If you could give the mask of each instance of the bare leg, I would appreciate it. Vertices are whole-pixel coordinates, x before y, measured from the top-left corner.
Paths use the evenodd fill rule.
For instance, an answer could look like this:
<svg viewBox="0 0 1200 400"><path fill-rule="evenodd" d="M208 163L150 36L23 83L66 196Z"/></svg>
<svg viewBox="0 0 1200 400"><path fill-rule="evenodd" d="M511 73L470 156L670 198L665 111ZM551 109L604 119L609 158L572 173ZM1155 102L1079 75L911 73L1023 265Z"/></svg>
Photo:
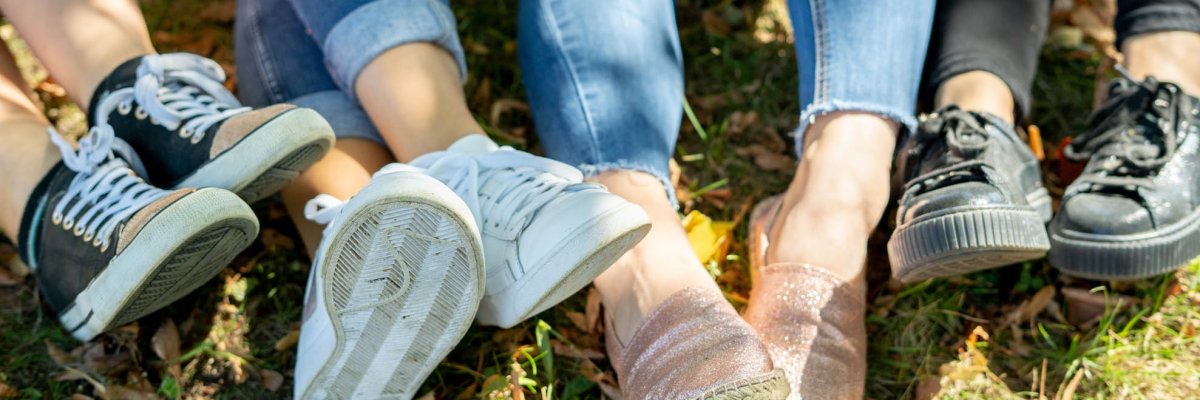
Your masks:
<svg viewBox="0 0 1200 400"><path fill-rule="evenodd" d="M604 273L597 277L594 282L610 315L618 337L624 340L630 339L647 315L666 299L680 290L695 286L707 286L716 291L720 290L693 253L676 211L665 195L665 189L658 178L645 173L628 171L613 171L600 174L593 180L608 187L609 191L643 208L651 218L653 227L644 239Z"/></svg>
<svg viewBox="0 0 1200 400"><path fill-rule="evenodd" d="M60 154L50 141L46 133L49 124L34 103L20 74L13 57L6 47L0 45L0 127L0 144L0 171L7 171L0 176L0 228L12 241L16 241L25 206L34 188L60 158Z"/></svg>
<svg viewBox="0 0 1200 400"><path fill-rule="evenodd" d="M0 0L0 10L26 40L57 82L64 87L71 99L86 110L96 86L120 64L138 56L155 53L142 13L134 0L91 1L87 0Z"/></svg>
<svg viewBox="0 0 1200 400"><path fill-rule="evenodd" d="M889 175L898 126L895 122L868 113L832 113L818 117L807 135L804 153L792 182L785 194L781 210L769 233L771 238L765 265L777 263L799 263L820 266L848 283L864 279L863 269L865 264L867 239L879 221L889 197Z"/></svg>
<svg viewBox="0 0 1200 400"><path fill-rule="evenodd" d="M954 104L967 111L984 112L996 115L1010 124L1014 124L1014 101L1013 96L1009 88L1001 78L989 72L983 71L973 71L957 75L945 81L937 90L935 98L935 107L940 108L947 105Z"/></svg>
<svg viewBox="0 0 1200 400"><path fill-rule="evenodd" d="M398 160L406 162L423 154L447 148L458 139L468 135L484 132L474 119L467 107L457 65L451 55L435 45L427 43L413 43L392 48L375 59L362 70L355 84L355 92L359 100Z"/></svg>
<svg viewBox="0 0 1200 400"><path fill-rule="evenodd" d="M1143 79L1148 76L1154 76L1157 80L1171 82L1178 85L1186 92L1194 96L1200 96L1200 57L1195 56L1200 53L1200 34L1192 32L1170 31L1135 36L1124 41L1121 49L1125 57L1124 65L1133 76L1139 79Z"/></svg>
<svg viewBox="0 0 1200 400"><path fill-rule="evenodd" d="M386 149L374 142L360 139L344 139L338 141L329 153L281 191L283 202L298 230L310 255L313 255L322 237L323 226L306 219L303 212L306 202L319 194L327 194L343 200L347 200L366 186L374 172L393 161Z"/></svg>

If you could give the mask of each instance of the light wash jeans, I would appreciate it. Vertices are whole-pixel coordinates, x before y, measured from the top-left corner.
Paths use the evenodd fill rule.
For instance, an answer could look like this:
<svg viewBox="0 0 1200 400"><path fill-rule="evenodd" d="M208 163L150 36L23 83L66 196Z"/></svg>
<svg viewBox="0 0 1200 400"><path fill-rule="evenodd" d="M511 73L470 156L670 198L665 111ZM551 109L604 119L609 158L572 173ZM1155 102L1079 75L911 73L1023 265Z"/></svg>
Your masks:
<svg viewBox="0 0 1200 400"><path fill-rule="evenodd" d="M664 0L524 0L520 1L518 43L521 69L537 131L547 156L574 165L588 175L610 170L637 170L655 175L669 187L668 168L682 119L683 66L673 2ZM385 50L405 43L430 42L443 47L456 59L465 77L465 60L448 0L240 0L235 34L240 95L248 105L259 106L286 101L315 109L327 118L339 136L365 138L383 142L354 98L353 85L362 68ZM873 112L897 122L911 132L915 127L915 102L934 12L934 0L789 0L799 67L801 112L798 132L804 132L816 116L837 111Z"/></svg>

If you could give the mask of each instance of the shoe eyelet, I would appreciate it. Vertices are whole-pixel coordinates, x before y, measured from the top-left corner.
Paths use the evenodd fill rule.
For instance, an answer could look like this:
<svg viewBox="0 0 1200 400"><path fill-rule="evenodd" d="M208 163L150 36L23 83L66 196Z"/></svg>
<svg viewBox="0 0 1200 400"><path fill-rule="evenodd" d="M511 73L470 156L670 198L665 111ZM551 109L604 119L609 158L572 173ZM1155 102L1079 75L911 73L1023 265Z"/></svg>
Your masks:
<svg viewBox="0 0 1200 400"><path fill-rule="evenodd" d="M56 213L52 215L52 223L57 226L63 222L63 216L60 214Z"/></svg>
<svg viewBox="0 0 1200 400"><path fill-rule="evenodd" d="M193 133L192 131L184 127L181 127L178 131L178 135L182 138L187 138L192 137Z"/></svg>
<svg viewBox="0 0 1200 400"><path fill-rule="evenodd" d="M145 119L148 115L148 113L140 106L139 106L134 110L134 115L136 119L141 120Z"/></svg>
<svg viewBox="0 0 1200 400"><path fill-rule="evenodd" d="M72 232L76 237L81 237L84 235L85 231L85 227L81 225L76 225Z"/></svg>
<svg viewBox="0 0 1200 400"><path fill-rule="evenodd" d="M190 140L191 144L197 144L202 140L202 136L198 135L193 135Z"/></svg>
<svg viewBox="0 0 1200 400"><path fill-rule="evenodd" d="M85 232L83 239L85 242L90 241L92 241L95 237L94 233L90 232Z"/></svg>
<svg viewBox="0 0 1200 400"><path fill-rule="evenodd" d="M159 125L159 121L155 118L154 117L150 117L150 122L155 125Z"/></svg>
<svg viewBox="0 0 1200 400"><path fill-rule="evenodd" d="M128 115L132 108L132 104L125 102L121 102L123 103L118 104L117 110L119 114L124 115Z"/></svg>
<svg viewBox="0 0 1200 400"><path fill-rule="evenodd" d="M74 220L70 219L64 219L61 225L63 229L70 231L74 225Z"/></svg>
<svg viewBox="0 0 1200 400"><path fill-rule="evenodd" d="M109 247L109 243L105 242L97 246L101 249L100 250L101 253L106 252Z"/></svg>

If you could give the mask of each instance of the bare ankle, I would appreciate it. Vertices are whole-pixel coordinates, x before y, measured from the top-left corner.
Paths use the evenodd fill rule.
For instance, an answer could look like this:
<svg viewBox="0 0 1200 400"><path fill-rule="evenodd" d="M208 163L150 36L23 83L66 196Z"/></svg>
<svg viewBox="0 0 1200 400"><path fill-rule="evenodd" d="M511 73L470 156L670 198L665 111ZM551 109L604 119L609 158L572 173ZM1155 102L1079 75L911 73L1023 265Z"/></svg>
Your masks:
<svg viewBox="0 0 1200 400"><path fill-rule="evenodd" d="M935 98L935 103L938 108L953 104L958 106L964 110L989 113L997 116L1009 123L1014 123L1015 117L1015 104L1012 93L1006 83L999 77L989 72L983 71L973 71L957 75L944 82L938 89Z"/></svg>
<svg viewBox="0 0 1200 400"><path fill-rule="evenodd" d="M1168 31L1135 36L1125 41L1122 46L1122 51L1125 57L1124 65L1135 78L1142 79L1153 75L1157 80L1175 83L1190 95L1200 96L1200 61L1194 55L1200 51L1200 34L1191 32L1175 31Z"/></svg>

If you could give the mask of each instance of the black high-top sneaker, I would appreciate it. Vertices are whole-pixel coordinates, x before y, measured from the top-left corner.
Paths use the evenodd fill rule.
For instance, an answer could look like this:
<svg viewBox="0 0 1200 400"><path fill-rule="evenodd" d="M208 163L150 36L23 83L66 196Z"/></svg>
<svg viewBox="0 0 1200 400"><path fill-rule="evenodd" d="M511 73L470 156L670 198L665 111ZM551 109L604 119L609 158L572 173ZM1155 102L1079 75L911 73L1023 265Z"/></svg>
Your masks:
<svg viewBox="0 0 1200 400"><path fill-rule="evenodd" d="M1065 273L1092 279L1129 279L1153 276L1171 271L1200 255L1200 140L1200 99L1186 95L1177 85L1148 78L1140 83L1124 76L1112 82L1106 103L1092 116L1087 132L1073 140L1064 152L1069 160L1087 163L1082 175L1067 188L1057 215L1050 225L1051 243L1050 262Z"/></svg>
<svg viewBox="0 0 1200 400"><path fill-rule="evenodd" d="M149 183L166 188L215 187L233 191L247 201L252 202L273 194L322 157L332 145L334 137L329 124L313 110L282 104L256 110L242 106L223 85L225 74L219 65L213 61L193 54L175 53L140 57L126 62L114 70L98 87L91 101L90 118L92 126L109 125L140 154L146 164Z"/></svg>
<svg viewBox="0 0 1200 400"><path fill-rule="evenodd" d="M909 139L898 156L897 180L905 183L897 214L897 228L888 244L893 276L905 282L957 275L1016 263L1042 257L1050 247L1044 224L1051 216L1051 198L1042 183L1039 162L1009 124L991 114L965 111L951 105L923 117L918 132Z"/></svg>
<svg viewBox="0 0 1200 400"><path fill-rule="evenodd" d="M147 184L132 169L137 156L114 154L114 136L111 130L95 128L82 140L78 151L51 130L50 134L64 157L40 183L26 207L19 236L22 258L34 271L44 296L72 336L84 341L164 307L205 283L222 269L257 236L258 221L249 207L233 193L217 188L165 191Z"/></svg>

